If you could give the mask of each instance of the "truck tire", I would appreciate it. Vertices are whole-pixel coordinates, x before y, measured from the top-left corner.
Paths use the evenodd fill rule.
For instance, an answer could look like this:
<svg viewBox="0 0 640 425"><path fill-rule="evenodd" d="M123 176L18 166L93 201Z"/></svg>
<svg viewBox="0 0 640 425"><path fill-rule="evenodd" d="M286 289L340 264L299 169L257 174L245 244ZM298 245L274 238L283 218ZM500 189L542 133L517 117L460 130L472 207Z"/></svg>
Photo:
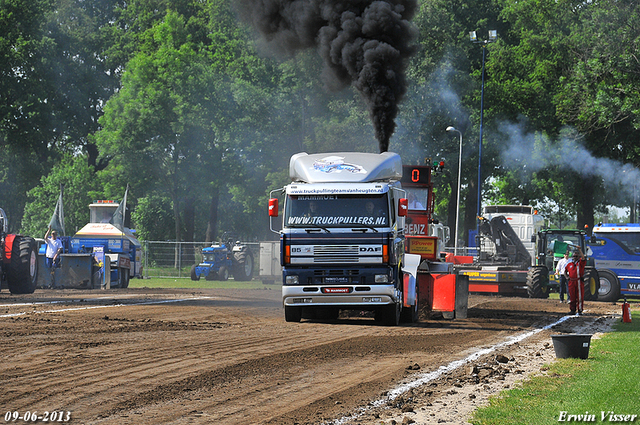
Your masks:
<svg viewBox="0 0 640 425"><path fill-rule="evenodd" d="M300 322L302 317L302 312L300 307L295 307L285 306L285 321L288 322Z"/></svg>
<svg viewBox="0 0 640 425"><path fill-rule="evenodd" d="M244 247L241 251L237 251L233 253L233 276L235 280L242 281L247 281L251 280L254 270L254 260L251 252L248 248Z"/></svg>
<svg viewBox="0 0 640 425"><path fill-rule="evenodd" d="M401 316L400 321L406 323L415 323L418 321L419 311L419 286L416 281L416 298L415 305L408 307L403 308L401 312Z"/></svg>
<svg viewBox="0 0 640 425"><path fill-rule="evenodd" d="M400 322L401 311L399 302L398 304L393 304L384 306L375 311L375 321L383 325L388 326L398 326Z"/></svg>
<svg viewBox="0 0 640 425"><path fill-rule="evenodd" d="M13 294L30 294L34 292L37 284L37 278L38 268L36 244L34 238L18 235L16 235L13 241L11 252L11 256L7 272L7 282L9 290Z"/></svg>
<svg viewBox="0 0 640 425"><path fill-rule="evenodd" d="M192 265L190 274L191 276L191 280L194 281L199 281L200 277L197 273L196 270L197 265L195 264L193 265Z"/></svg>
<svg viewBox="0 0 640 425"><path fill-rule="evenodd" d="M549 272L546 266L535 266L529 269L526 280L527 290L529 298L548 298L549 294Z"/></svg>
<svg viewBox="0 0 640 425"><path fill-rule="evenodd" d="M227 268L228 267L222 266L219 268L218 275L218 279L221 281L227 281L229 277L229 272Z"/></svg>
<svg viewBox="0 0 640 425"><path fill-rule="evenodd" d="M608 302L613 302L617 301L620 297L620 285L616 274L608 270L598 270L599 280L599 287L598 300Z"/></svg>
<svg viewBox="0 0 640 425"><path fill-rule="evenodd" d="M598 273L596 269L592 267L585 267L585 280L584 285L585 291L584 296L584 300L589 301L594 301L598 300L599 294L600 282Z"/></svg>

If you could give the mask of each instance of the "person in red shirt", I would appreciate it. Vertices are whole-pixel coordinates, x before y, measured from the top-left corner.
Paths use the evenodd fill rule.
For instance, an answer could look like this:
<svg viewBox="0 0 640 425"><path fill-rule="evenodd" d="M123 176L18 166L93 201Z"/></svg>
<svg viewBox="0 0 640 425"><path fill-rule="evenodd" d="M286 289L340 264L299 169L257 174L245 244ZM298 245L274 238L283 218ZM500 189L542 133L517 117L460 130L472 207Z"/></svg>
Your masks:
<svg viewBox="0 0 640 425"><path fill-rule="evenodd" d="M568 282L568 289L570 301L570 313L573 314L581 315L583 311L584 293L584 275L586 260L584 255L579 247L574 251L572 259L566 266L564 272Z"/></svg>

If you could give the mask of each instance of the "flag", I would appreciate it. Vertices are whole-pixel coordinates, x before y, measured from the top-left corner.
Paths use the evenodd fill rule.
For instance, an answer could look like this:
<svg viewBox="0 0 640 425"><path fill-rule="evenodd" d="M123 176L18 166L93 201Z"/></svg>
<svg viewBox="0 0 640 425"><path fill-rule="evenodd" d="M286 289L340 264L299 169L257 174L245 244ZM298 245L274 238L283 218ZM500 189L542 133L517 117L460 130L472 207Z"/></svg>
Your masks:
<svg viewBox="0 0 640 425"><path fill-rule="evenodd" d="M49 227L53 230L56 230L60 236L65 236L64 214L63 207L63 191L61 187L60 194L53 214L49 223Z"/></svg>
<svg viewBox="0 0 640 425"><path fill-rule="evenodd" d="M124 197L114 213L110 223L120 230L120 231L124 231L124 225L126 213L126 206L128 190L128 184L125 192Z"/></svg>

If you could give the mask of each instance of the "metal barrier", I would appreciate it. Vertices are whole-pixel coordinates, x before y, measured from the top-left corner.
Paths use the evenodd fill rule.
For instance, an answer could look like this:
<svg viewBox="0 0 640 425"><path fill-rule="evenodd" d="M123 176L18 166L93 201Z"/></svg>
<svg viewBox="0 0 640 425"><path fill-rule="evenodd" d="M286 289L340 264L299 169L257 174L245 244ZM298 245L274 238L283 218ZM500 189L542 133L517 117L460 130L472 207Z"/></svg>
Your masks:
<svg viewBox="0 0 640 425"><path fill-rule="evenodd" d="M202 242L145 241L142 241L143 259L143 274L144 278L190 278L190 272L192 265L202 262L202 249L212 245L212 243ZM254 268L254 276L259 268L259 243L242 243L248 246L252 253L256 265Z"/></svg>

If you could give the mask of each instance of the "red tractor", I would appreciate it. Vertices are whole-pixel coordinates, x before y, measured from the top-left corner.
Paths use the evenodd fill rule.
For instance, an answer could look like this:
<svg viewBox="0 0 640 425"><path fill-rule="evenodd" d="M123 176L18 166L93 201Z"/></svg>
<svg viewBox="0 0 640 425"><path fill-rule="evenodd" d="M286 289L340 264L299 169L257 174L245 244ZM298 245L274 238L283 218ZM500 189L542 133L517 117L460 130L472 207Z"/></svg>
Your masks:
<svg viewBox="0 0 640 425"><path fill-rule="evenodd" d="M36 241L30 237L8 233L8 222L7 217L4 211L0 208L0 287L7 287L12 294L29 294L34 292L37 284L37 275L38 267Z"/></svg>

